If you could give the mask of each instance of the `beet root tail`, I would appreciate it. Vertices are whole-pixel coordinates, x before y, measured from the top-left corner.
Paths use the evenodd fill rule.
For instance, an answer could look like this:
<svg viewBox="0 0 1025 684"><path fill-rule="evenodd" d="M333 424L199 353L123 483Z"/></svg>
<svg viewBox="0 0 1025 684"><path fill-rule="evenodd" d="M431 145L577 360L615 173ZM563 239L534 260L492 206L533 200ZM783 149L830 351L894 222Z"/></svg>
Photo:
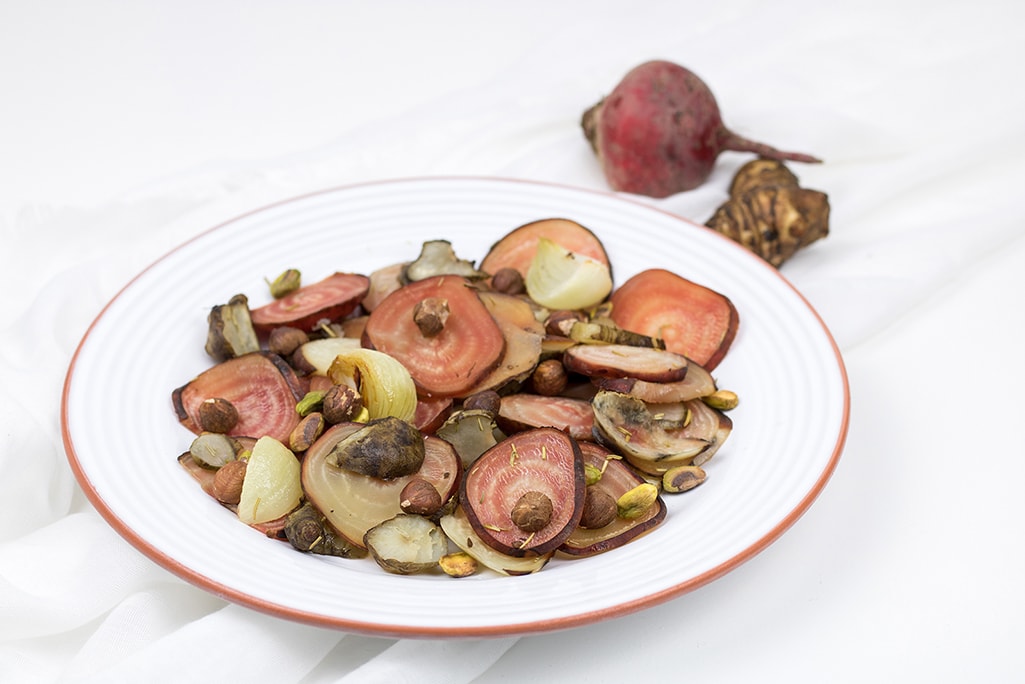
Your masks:
<svg viewBox="0 0 1025 684"><path fill-rule="evenodd" d="M751 152L763 157L783 161L792 161L806 163L822 163L821 159L802 153L783 151L768 145L745 138L727 130L725 135L721 142L721 149L740 152Z"/></svg>

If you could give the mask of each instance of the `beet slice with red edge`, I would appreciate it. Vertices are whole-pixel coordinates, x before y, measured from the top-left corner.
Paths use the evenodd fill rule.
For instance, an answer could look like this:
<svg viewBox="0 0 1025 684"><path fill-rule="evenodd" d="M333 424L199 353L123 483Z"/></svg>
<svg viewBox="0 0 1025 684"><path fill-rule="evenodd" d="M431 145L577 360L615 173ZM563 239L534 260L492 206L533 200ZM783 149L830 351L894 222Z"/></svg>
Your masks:
<svg viewBox="0 0 1025 684"><path fill-rule="evenodd" d="M304 386L293 370L280 356L267 352L254 352L219 363L206 370L189 382L172 392L172 402L180 422L193 433L200 434L199 407L206 399L219 398L229 401L239 414L238 423L226 434L252 437L271 436L287 444L289 435L301 418L295 410L297 402L305 395Z"/></svg>
<svg viewBox="0 0 1025 684"><path fill-rule="evenodd" d="M538 428L508 437L481 455L465 473L461 490L461 505L472 528L485 544L502 553L517 557L540 555L557 549L578 525L583 509L585 490L585 473L580 448L567 433L552 428ZM524 530L522 520L515 512L524 499L546 498L551 507L544 523Z"/></svg>
<svg viewBox="0 0 1025 684"><path fill-rule="evenodd" d="M354 311L369 289L370 279L362 274L337 272L320 281L303 286L289 294L251 311L251 318L254 328L262 332L268 332L276 327L290 326L309 332L315 329L322 320L335 321Z"/></svg>
<svg viewBox="0 0 1025 684"><path fill-rule="evenodd" d="M620 328L663 339L667 350L684 355L708 370L713 370L725 356L736 336L740 316L731 301L723 294L663 269L648 269L635 275L622 284L611 296L612 309L611 318Z"/></svg>
<svg viewBox="0 0 1025 684"><path fill-rule="evenodd" d="M505 348L505 336L468 279L458 276L445 275L429 278L409 284L391 294L378 304L367 320L362 339L364 345L394 357L408 369L420 395L430 397L460 396L473 388L501 361ZM443 302L447 313L439 330L426 333L417 322L417 307L424 301Z"/></svg>

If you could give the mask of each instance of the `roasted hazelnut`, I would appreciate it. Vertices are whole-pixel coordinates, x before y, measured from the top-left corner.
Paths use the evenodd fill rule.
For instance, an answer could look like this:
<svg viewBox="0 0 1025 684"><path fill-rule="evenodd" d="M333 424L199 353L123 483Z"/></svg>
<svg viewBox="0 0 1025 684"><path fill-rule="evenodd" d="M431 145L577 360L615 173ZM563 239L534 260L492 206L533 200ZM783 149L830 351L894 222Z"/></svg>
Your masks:
<svg viewBox="0 0 1025 684"><path fill-rule="evenodd" d="M615 498L603 489L589 485L585 491L585 496L582 515L579 523L580 527L587 529L598 529L604 527L617 518L617 506Z"/></svg>
<svg viewBox="0 0 1025 684"><path fill-rule="evenodd" d="M545 527L551 520L554 508L551 499L542 492L532 490L523 494L517 501L512 510L510 515L513 522L519 529L529 533L537 532Z"/></svg>
<svg viewBox="0 0 1025 684"><path fill-rule="evenodd" d="M210 398L203 401L198 407L198 418L201 429L207 432L222 433L228 433L237 425L239 418L238 411L230 401L222 398Z"/></svg>
<svg viewBox="0 0 1025 684"><path fill-rule="evenodd" d="M440 510L443 504L442 498L435 486L423 478L415 477L404 486L400 494L400 507L403 512L417 515L430 516Z"/></svg>
<svg viewBox="0 0 1025 684"><path fill-rule="evenodd" d="M534 390L537 394L548 396L555 396L564 391L567 385L567 373L560 359L549 359L540 363L535 369L531 377Z"/></svg>
<svg viewBox="0 0 1025 684"><path fill-rule="evenodd" d="M429 297L417 303L413 310L414 321L424 337L433 337L439 334L443 329L450 313L447 299L435 297Z"/></svg>
<svg viewBox="0 0 1025 684"><path fill-rule="evenodd" d="M306 332L297 328L286 326L282 326L273 329L269 335L268 340L268 350L284 357L288 357L294 353L299 347L309 341L309 337Z"/></svg>
<svg viewBox="0 0 1025 684"><path fill-rule="evenodd" d="M234 460L225 464L216 471L213 482L212 491L215 498L219 501L226 504L239 504L247 463L243 460Z"/></svg>
<svg viewBox="0 0 1025 684"><path fill-rule="evenodd" d="M321 411L326 422L330 424L336 424L352 420L359 414L363 406L361 396L351 386L336 384L327 390L322 400Z"/></svg>
<svg viewBox="0 0 1025 684"><path fill-rule="evenodd" d="M501 397L495 390L485 390L474 394L466 398L463 403L463 409L468 410L479 410L484 411L494 416L498 415L501 403Z"/></svg>
<svg viewBox="0 0 1025 684"><path fill-rule="evenodd" d="M491 288L498 292L511 295L517 295L522 294L526 291L524 277L516 268L505 267L498 270L492 277Z"/></svg>

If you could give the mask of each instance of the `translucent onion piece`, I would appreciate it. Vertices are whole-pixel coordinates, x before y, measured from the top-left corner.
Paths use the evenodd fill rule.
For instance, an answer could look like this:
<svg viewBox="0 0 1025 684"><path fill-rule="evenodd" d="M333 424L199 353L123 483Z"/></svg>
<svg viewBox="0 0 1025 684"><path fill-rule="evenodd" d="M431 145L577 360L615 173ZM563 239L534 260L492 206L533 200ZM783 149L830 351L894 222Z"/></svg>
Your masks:
<svg viewBox="0 0 1025 684"><path fill-rule="evenodd" d="M344 350L337 354L331 363L327 373L328 378L336 384L357 385L370 420L390 416L413 422L417 402L416 387L407 369L393 357L375 350L361 348Z"/></svg>
<svg viewBox="0 0 1025 684"><path fill-rule="evenodd" d="M570 251L545 238L540 238L536 254L527 272L525 282L528 295L538 304L553 309L583 309L599 304L608 296L612 289L611 273L608 266L590 257Z"/></svg>
<svg viewBox="0 0 1025 684"><path fill-rule="evenodd" d="M330 337L312 340L302 345L302 356L314 369L317 374L326 375L332 363L337 355L343 352L361 348L360 339L344 337Z"/></svg>
<svg viewBox="0 0 1025 684"><path fill-rule="evenodd" d="M246 469L238 510L239 519L248 524L264 523L282 517L296 508L302 496L299 459L283 444L274 438L265 436L259 439L253 447Z"/></svg>

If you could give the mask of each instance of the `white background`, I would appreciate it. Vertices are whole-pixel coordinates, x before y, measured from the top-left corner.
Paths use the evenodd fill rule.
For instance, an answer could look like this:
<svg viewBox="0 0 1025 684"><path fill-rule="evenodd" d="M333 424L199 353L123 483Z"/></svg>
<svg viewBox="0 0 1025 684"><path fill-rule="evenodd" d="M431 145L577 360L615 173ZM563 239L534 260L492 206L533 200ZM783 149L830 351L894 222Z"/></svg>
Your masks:
<svg viewBox="0 0 1025 684"><path fill-rule="evenodd" d="M880 2L839 5L816 2L607 2L303 2L6 2L0 5L0 269L7 294L0 306L0 595L0 681L154 681L224 677L262 681L334 681L359 667L361 681L513 682L536 676L572 681L1005 682L1025 677L1025 561L1022 447L1025 230L1025 93L1020 86L1025 10L1013 2ZM728 576L681 598L637 614L566 632L486 642L404 642L346 635L278 620L223 603L157 568L113 533L77 491L61 447L57 408L64 371L86 325L129 278L174 245L233 215L300 192L365 180L446 174L520 177L604 189L601 172L578 128L579 116L631 67L654 57L675 60L700 74L717 95L726 123L739 133L823 157L825 165L795 167L804 185L830 194L832 235L782 268L832 328L851 374L852 410L848 447L830 484L804 517L776 543ZM744 155L725 154L705 187L652 204L701 222L712 213ZM765 444L765 458L787 459Z"/></svg>

